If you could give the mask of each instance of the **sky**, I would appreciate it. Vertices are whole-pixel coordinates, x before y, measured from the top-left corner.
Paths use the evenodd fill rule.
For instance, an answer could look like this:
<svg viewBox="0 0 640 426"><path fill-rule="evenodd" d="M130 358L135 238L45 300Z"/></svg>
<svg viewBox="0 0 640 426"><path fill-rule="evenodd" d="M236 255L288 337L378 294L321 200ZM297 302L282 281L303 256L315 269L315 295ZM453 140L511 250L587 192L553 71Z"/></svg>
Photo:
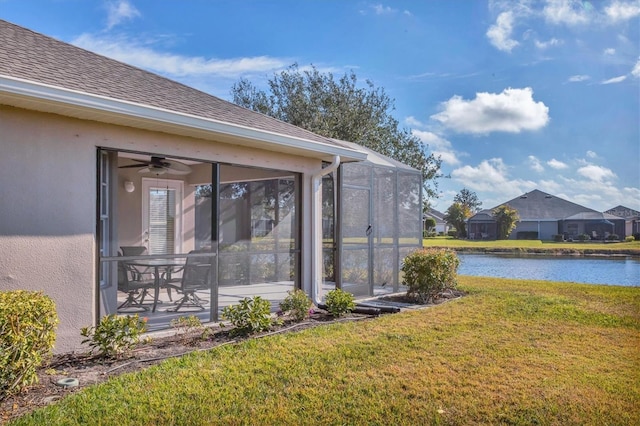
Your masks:
<svg viewBox="0 0 640 426"><path fill-rule="evenodd" d="M230 101L230 87L242 77L265 89L269 78L295 63L303 70L311 65L338 78L353 71L362 85L368 79L395 101L392 115L425 144L427 151L441 157L444 177L438 181L440 197L430 203L443 213L463 187L476 193L484 208L492 208L535 188L602 212L620 204L640 211L640 0L425 0L419 1L295 0L0 0L0 18L83 48L153 72Z"/></svg>

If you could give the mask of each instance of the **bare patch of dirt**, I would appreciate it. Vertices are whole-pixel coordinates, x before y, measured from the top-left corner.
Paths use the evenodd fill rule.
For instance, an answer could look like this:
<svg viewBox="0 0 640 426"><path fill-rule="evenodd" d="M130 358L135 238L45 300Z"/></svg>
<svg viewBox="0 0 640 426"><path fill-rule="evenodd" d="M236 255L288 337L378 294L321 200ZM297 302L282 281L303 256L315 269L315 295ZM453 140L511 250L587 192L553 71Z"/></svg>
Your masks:
<svg viewBox="0 0 640 426"><path fill-rule="evenodd" d="M245 337L232 337L229 330L216 328L203 340L201 331L179 332L160 338L153 338L150 342L140 345L123 358L117 359L105 359L89 353L70 353L54 355L49 362L38 370L38 383L25 389L22 393L12 396L0 401L0 425L36 409L55 402L88 386L104 382L115 376L144 369L170 358L177 357L196 351L204 351L223 345L236 343L249 338L260 338L279 333L293 332L334 322L364 320L373 316L353 313L341 318L334 318L325 311L317 309L309 319L301 323L293 323L285 320L283 325L275 327L272 331ZM402 295L394 295L381 298L377 300L410 305L416 303ZM443 294L429 305L439 304L449 299L460 297L464 293L455 291L455 293ZM77 386L64 387L57 383L62 380L70 381L77 378Z"/></svg>

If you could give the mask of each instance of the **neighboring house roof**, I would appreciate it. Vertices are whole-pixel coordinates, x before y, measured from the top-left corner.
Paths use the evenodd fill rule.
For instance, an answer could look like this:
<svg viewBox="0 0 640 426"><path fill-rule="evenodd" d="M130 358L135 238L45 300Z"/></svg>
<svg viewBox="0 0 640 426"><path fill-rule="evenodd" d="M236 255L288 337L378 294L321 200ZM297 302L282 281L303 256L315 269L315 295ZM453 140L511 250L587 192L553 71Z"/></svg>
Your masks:
<svg viewBox="0 0 640 426"><path fill-rule="evenodd" d="M538 190L534 190L501 204L497 207L504 205L508 205L517 210L521 221L532 220L559 220L584 212L597 212L597 211L546 193ZM493 209L487 209L479 212L473 217L481 215L483 219L488 213L490 216Z"/></svg>
<svg viewBox="0 0 640 426"><path fill-rule="evenodd" d="M80 118L125 125L152 130L203 138L314 157L340 155L346 160L366 160L366 154L356 147L335 141L265 115L247 109L169 79L54 39L0 19L0 103Z"/></svg>
<svg viewBox="0 0 640 426"><path fill-rule="evenodd" d="M635 210L621 205L619 205L611 209L605 211L605 213L611 214L620 217L629 219L640 216L640 211Z"/></svg>
<svg viewBox="0 0 640 426"><path fill-rule="evenodd" d="M437 223L441 223L446 224L446 220L444 218L445 215L443 213L432 208L429 208L427 213L425 213L424 217L431 217L435 219Z"/></svg>
<svg viewBox="0 0 640 426"><path fill-rule="evenodd" d="M576 220L599 221L611 221L624 220L624 218L617 216L605 213L597 212L582 212L577 214L564 218L564 220Z"/></svg>

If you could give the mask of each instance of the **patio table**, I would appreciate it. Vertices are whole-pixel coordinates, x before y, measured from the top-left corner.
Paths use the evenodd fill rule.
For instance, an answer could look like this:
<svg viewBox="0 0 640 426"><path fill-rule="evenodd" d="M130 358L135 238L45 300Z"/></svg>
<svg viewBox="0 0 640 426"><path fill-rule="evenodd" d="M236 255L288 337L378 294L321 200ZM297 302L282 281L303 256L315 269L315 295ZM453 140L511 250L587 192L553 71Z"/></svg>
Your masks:
<svg viewBox="0 0 640 426"><path fill-rule="evenodd" d="M162 276L170 274L174 268L179 269L183 267L185 263L184 260L178 259L145 259L141 260L127 261L128 264L134 267L141 267L153 269L154 279L154 300L152 310L152 312L155 312L163 279Z"/></svg>

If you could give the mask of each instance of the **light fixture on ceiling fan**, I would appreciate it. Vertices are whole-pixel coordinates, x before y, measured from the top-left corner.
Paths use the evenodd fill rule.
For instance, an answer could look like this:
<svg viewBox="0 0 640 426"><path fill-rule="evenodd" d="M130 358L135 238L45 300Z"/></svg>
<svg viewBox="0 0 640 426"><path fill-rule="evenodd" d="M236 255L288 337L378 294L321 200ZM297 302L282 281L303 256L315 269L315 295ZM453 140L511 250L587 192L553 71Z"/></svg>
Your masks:
<svg viewBox="0 0 640 426"><path fill-rule="evenodd" d="M121 168L139 168L138 173L144 174L145 173L152 173L157 175L164 174L185 175L191 173L191 168L186 164L173 160L167 160L166 158L157 156L152 156L150 161L134 159L130 159L137 162L140 164L134 164L118 167Z"/></svg>

